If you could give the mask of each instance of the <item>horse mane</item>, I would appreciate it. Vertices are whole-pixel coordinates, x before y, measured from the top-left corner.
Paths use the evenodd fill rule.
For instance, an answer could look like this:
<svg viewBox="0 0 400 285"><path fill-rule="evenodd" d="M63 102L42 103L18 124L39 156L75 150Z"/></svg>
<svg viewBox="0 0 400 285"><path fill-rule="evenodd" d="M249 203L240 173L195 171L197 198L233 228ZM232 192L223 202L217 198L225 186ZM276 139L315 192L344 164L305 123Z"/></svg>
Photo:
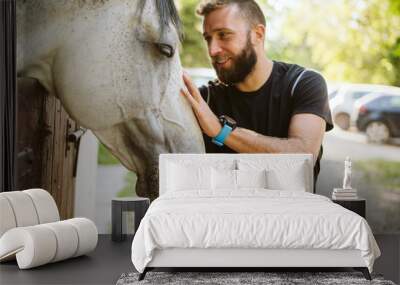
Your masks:
<svg viewBox="0 0 400 285"><path fill-rule="evenodd" d="M161 30L161 34L163 34L165 27L167 27L169 23L173 23L172 24L176 29L178 33L180 41L182 41L184 37L183 29L181 21L179 17L179 15L173 0L154 0L155 2L156 8L158 12ZM140 0L139 7L139 13L141 14L144 8L146 0Z"/></svg>
<svg viewBox="0 0 400 285"><path fill-rule="evenodd" d="M92 8L90 7L100 7L111 0L60 0L56 1L50 0L17 0L17 6L20 11L25 5L29 5L29 9L34 12L35 18L40 18L40 15L46 15L46 13L58 17L58 13L62 12L65 16L65 13L71 12L84 7ZM166 26L170 23L176 28L180 40L183 41L183 27L177 10L173 0L154 0L156 8L158 12L161 30L161 35L162 35ZM140 16L141 15L145 6L146 0L139 0L138 10Z"/></svg>

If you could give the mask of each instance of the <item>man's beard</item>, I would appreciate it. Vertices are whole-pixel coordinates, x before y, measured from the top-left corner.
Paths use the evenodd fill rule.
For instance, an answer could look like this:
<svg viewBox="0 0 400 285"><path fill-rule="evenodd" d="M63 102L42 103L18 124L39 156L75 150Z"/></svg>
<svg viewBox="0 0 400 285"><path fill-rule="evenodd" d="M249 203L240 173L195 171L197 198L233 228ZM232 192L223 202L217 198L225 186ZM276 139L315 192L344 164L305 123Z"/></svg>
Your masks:
<svg viewBox="0 0 400 285"><path fill-rule="evenodd" d="M217 64L214 59L212 63L219 79L222 82L229 85L238 83L244 81L245 79L253 70L257 61L257 56L253 46L250 41L250 37L248 37L246 45L240 53L239 55L230 58L231 62L231 67L226 69L222 68L219 68Z"/></svg>

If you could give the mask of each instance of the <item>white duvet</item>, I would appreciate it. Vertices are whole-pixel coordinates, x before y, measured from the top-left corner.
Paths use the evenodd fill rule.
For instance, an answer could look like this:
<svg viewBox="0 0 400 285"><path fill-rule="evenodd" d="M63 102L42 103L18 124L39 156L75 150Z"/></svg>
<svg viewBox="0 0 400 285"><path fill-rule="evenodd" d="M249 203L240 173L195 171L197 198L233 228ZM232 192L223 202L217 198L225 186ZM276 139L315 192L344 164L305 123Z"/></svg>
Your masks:
<svg viewBox="0 0 400 285"><path fill-rule="evenodd" d="M242 189L238 191L220 191L216 192L198 191L188 191L167 193L154 200L140 224L132 244L132 261L136 269L141 273L152 259L154 250L168 248L264 248L339 249L359 249L367 267L371 273L374 261L380 255L380 251L373 236L370 228L365 219L354 213L334 203L326 197L305 192L293 191L283 191L260 189Z"/></svg>

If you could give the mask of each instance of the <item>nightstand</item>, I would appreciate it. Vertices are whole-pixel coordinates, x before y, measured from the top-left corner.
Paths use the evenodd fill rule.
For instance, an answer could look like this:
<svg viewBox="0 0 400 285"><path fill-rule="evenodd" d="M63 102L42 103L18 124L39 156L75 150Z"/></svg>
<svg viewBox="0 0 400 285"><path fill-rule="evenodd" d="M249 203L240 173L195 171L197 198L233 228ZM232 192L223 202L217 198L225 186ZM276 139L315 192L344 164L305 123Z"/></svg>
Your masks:
<svg viewBox="0 0 400 285"><path fill-rule="evenodd" d="M122 227L123 213L133 211L135 219L135 234L140 223L146 212L150 204L150 200L148 198L138 197L126 197L124 198L116 198L112 199L112 241L122 241L126 239L126 234L122 234Z"/></svg>
<svg viewBox="0 0 400 285"><path fill-rule="evenodd" d="M352 211L356 213L364 218L366 217L366 200L364 199L344 200L342 200L332 199L333 202L338 204L347 209Z"/></svg>

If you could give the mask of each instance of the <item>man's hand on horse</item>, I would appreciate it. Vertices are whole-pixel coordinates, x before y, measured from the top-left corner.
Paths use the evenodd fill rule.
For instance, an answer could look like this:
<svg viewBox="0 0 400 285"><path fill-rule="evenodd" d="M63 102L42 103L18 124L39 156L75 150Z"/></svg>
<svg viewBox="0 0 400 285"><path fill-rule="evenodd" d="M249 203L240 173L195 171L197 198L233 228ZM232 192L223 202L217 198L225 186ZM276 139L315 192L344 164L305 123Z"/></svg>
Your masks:
<svg viewBox="0 0 400 285"><path fill-rule="evenodd" d="M187 98L193 109L198 121L201 128L204 133L210 137L214 137L217 136L221 129L221 125L217 117L211 110L208 105L204 100L201 95L198 89L194 84L188 75L184 73L183 78L187 90L181 89L180 93Z"/></svg>

